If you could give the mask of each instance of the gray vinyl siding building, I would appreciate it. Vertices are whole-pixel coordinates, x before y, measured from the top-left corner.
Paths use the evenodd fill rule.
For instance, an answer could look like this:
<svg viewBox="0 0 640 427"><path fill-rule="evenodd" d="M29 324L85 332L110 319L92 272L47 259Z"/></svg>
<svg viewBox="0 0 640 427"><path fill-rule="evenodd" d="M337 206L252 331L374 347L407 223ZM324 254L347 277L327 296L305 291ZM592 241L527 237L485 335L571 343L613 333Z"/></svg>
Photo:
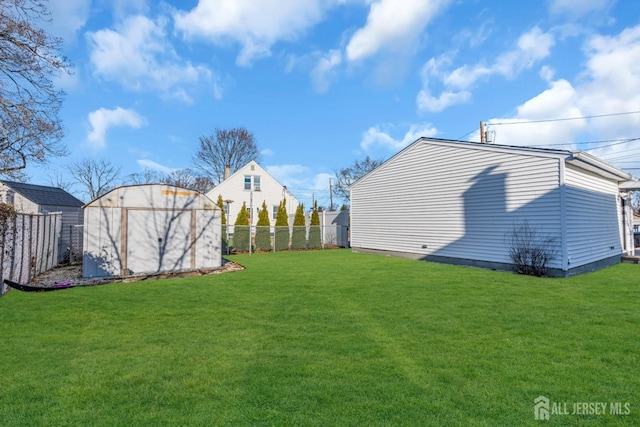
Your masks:
<svg viewBox="0 0 640 427"><path fill-rule="evenodd" d="M400 254L414 258L511 270L507 239L514 227L525 222L540 232L553 237L557 256L550 262L551 275L568 275L619 262L622 255L629 252L629 235L631 228L625 221L627 206L623 207L618 183L631 179L630 175L582 152L480 144L468 142L421 138L400 152L351 186L351 247L355 250L369 250Z"/></svg>
<svg viewBox="0 0 640 427"><path fill-rule="evenodd" d="M81 237L83 221L83 202L61 188L2 180L0 184L0 201L13 205L17 212L32 214L44 214L58 212L62 213L62 228L60 233L58 253L60 263L73 261L76 256L82 252L82 241Z"/></svg>

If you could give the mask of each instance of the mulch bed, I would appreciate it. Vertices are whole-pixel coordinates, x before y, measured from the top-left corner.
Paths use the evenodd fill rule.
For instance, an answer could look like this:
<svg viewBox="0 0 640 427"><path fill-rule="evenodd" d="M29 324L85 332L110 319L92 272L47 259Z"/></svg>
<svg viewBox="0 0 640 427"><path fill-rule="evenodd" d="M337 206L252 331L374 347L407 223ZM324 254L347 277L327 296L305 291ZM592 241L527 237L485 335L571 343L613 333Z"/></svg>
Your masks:
<svg viewBox="0 0 640 427"><path fill-rule="evenodd" d="M188 270L173 272L166 272L147 274L139 274L127 276L115 276L104 278L82 278L82 265L73 265L57 267L41 274L32 279L31 284L41 286L50 286L61 283L69 282L79 286L88 286L119 282L127 283L154 279L190 277L225 273L242 270L245 268L236 262L223 259L223 264L220 268L212 269L206 269Z"/></svg>

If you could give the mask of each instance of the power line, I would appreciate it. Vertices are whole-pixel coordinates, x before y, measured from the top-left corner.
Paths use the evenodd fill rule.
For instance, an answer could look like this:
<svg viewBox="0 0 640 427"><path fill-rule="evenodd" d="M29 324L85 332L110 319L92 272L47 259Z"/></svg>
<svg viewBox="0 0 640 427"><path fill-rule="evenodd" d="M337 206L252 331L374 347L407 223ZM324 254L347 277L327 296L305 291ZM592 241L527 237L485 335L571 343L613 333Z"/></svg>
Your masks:
<svg viewBox="0 0 640 427"><path fill-rule="evenodd" d="M487 123L487 125L492 126L504 125L525 124L533 123L554 122L563 121L578 120L595 118L610 117L615 116L635 114L639 114L640 111L632 111L628 112L614 113L607 114L587 116L563 118L535 120L507 122Z"/></svg>
<svg viewBox="0 0 640 427"><path fill-rule="evenodd" d="M460 137L457 138L457 140L461 140L467 136L478 130L478 128L475 128L464 135Z"/></svg>
<svg viewBox="0 0 640 427"><path fill-rule="evenodd" d="M626 139L622 140L618 140L618 142L614 142L614 143L597 147L593 148L594 149L599 148L603 148L618 145L634 141L640 140L640 136L635 138ZM605 142L607 141L602 141Z"/></svg>
<svg viewBox="0 0 640 427"><path fill-rule="evenodd" d="M599 147L595 148L599 148L611 146L633 141L640 139L640 137L636 138L614 139L608 140L590 141L574 142L570 142L551 144L537 144L534 146L545 147L555 146L574 145L585 145L594 144L607 143L611 142L614 144L606 145Z"/></svg>

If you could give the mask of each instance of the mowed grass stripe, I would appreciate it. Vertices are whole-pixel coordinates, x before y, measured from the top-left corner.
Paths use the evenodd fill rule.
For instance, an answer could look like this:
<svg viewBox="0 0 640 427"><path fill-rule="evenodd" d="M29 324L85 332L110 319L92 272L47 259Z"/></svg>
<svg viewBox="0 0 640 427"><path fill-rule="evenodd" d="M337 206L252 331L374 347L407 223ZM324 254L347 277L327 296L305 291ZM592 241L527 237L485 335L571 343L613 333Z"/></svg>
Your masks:
<svg viewBox="0 0 640 427"><path fill-rule="evenodd" d="M636 371L640 359L637 266L620 265L598 272L566 279L541 279L485 270L428 263L337 250L331 251L274 253L234 256L247 270L222 275L110 285L40 294L11 292L0 300L2 351L6 361L0 367L3 388L0 418L10 425L176 425L533 425L533 399L542 394L557 402L630 402L630 415L553 415L549 424L633 425L640 422L639 381Z"/></svg>

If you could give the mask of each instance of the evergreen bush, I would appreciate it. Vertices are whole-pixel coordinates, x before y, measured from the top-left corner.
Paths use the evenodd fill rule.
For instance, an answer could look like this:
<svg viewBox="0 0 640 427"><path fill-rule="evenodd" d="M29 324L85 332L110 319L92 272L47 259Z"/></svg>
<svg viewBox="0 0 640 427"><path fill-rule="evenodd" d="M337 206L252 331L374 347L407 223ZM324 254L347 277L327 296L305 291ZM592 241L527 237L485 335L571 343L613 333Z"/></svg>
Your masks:
<svg viewBox="0 0 640 427"><path fill-rule="evenodd" d="M289 243L290 235L289 230L288 217L286 209L286 199L283 199L279 206L276 219L275 241L274 245L276 251L289 249Z"/></svg>
<svg viewBox="0 0 640 427"><path fill-rule="evenodd" d="M304 204L298 205L294 219L293 230L291 241L291 249L306 249L306 228L304 212Z"/></svg>
<svg viewBox="0 0 640 427"><path fill-rule="evenodd" d="M240 210L236 219L234 226L233 248L237 251L243 252L249 250L249 235L250 231L249 224L249 213L246 207L246 203L243 202L242 208Z"/></svg>
<svg viewBox="0 0 640 427"><path fill-rule="evenodd" d="M263 201L262 207L258 214L258 219L255 236L255 242L256 250L267 251L271 251L270 223L269 218L269 213L265 201Z"/></svg>
<svg viewBox="0 0 640 427"><path fill-rule="evenodd" d="M224 208L224 202L221 195L219 195L216 204L221 210L221 223L222 225L221 230L222 234L221 238L222 242L222 253L225 254L228 252L227 226L226 216Z"/></svg>
<svg viewBox="0 0 640 427"><path fill-rule="evenodd" d="M317 204L317 200L314 204L314 208L312 212L310 223L308 245L308 247L314 249L320 248L322 243L321 240L321 235L320 222Z"/></svg>

